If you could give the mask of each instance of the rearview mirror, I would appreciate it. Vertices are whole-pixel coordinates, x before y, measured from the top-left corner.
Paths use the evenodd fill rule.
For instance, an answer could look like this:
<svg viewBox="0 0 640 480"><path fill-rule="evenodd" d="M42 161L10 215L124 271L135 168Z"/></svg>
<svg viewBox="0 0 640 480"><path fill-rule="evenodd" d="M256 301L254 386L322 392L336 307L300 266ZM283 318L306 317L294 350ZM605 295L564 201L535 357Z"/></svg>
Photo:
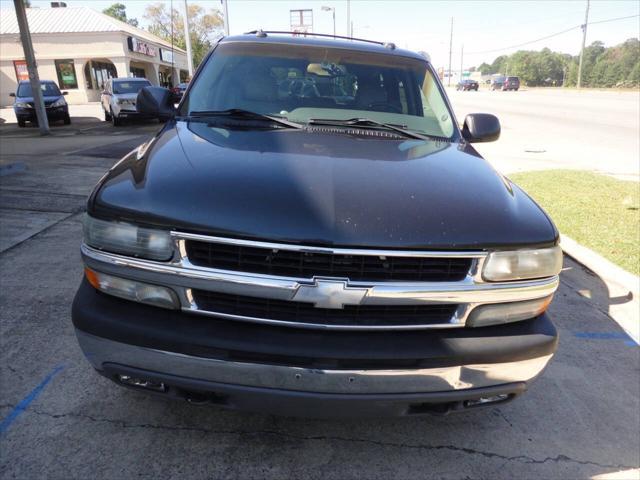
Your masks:
<svg viewBox="0 0 640 480"><path fill-rule="evenodd" d="M16 95L16 94L12 92L13 93L9 93L10 98L11 97L15 97Z"/></svg>
<svg viewBox="0 0 640 480"><path fill-rule="evenodd" d="M175 111L172 95L169 89L161 87L151 86L141 88L137 96L136 103L136 109L139 113L158 118L165 119L172 117Z"/></svg>
<svg viewBox="0 0 640 480"><path fill-rule="evenodd" d="M462 135L468 142L473 143L491 142L496 140L500 137L501 128L500 123L497 117L491 114L479 113L466 115L462 130Z"/></svg>

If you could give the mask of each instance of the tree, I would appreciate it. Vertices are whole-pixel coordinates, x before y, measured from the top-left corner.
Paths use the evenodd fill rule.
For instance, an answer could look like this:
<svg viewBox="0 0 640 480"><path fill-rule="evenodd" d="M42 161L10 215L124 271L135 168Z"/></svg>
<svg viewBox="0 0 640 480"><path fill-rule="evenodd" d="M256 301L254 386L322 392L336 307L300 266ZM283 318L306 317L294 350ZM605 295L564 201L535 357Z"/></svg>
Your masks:
<svg viewBox="0 0 640 480"><path fill-rule="evenodd" d="M134 18L128 19L126 12L126 6L121 3L114 3L109 7L103 10L103 13L123 22L127 23L135 27L138 27L138 20Z"/></svg>
<svg viewBox="0 0 640 480"><path fill-rule="evenodd" d="M222 33L223 19L221 12L216 9L212 9L207 12L202 6L193 3L188 6L189 27L194 66L195 67L200 63L211 47L214 39ZM144 16L149 22L148 31L182 49L186 49L183 18L180 12L176 8L170 13L163 2L147 6Z"/></svg>

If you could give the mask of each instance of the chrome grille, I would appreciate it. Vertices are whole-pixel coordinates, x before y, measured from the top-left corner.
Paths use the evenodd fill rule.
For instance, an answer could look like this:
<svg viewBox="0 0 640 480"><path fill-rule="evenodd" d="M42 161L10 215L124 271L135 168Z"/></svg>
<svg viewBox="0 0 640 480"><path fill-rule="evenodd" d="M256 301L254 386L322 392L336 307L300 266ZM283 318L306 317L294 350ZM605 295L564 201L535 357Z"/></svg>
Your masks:
<svg viewBox="0 0 640 480"><path fill-rule="evenodd" d="M318 276L347 278L351 281L397 281L446 282L463 280L469 272L472 262L471 258L392 256L359 255L285 250L188 240L185 243L187 257L192 264L203 267L289 277L304 278L312 278Z"/></svg>
<svg viewBox="0 0 640 480"><path fill-rule="evenodd" d="M392 305L345 305L343 309L316 308L310 303L280 300L228 294L194 289L192 293L194 301L199 309L228 315L284 321L293 323L340 326L373 327L391 327L413 325L431 325L449 322L459 306L454 304Z"/></svg>

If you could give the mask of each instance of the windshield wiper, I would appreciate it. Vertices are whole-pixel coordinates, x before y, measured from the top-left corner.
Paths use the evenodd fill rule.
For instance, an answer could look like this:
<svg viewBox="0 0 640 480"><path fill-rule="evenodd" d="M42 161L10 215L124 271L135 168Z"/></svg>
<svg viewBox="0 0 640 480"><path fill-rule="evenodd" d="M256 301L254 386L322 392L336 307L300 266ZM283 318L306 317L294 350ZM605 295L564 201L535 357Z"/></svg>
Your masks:
<svg viewBox="0 0 640 480"><path fill-rule="evenodd" d="M404 125L400 125L380 122L366 118L354 118L345 120L327 119L313 119L313 118L308 121L308 125L329 125L342 126L365 127L373 127L373 128L389 130L399 133L407 137L424 140L440 139L440 137L417 133L408 129Z"/></svg>
<svg viewBox="0 0 640 480"><path fill-rule="evenodd" d="M303 125L289 121L281 117L273 116L259 113L237 108L231 108L233 109L222 110L194 111L189 113L188 117L204 118L209 117L224 117L236 119L259 120L265 120L292 128L299 129L303 128Z"/></svg>

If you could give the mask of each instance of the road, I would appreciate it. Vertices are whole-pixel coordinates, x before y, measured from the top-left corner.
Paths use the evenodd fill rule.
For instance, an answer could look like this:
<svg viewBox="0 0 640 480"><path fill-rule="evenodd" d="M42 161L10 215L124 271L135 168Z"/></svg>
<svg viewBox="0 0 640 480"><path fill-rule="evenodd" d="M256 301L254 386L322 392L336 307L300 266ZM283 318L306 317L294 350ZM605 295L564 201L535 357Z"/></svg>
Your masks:
<svg viewBox="0 0 640 480"><path fill-rule="evenodd" d="M520 400L502 406L443 417L338 421L272 417L164 401L118 387L94 373L78 348L70 319L70 304L83 272L79 252L82 213L86 197L97 180L116 159L157 129L157 124L119 130L97 122L73 129L61 126L54 137L41 138L34 132L0 128L0 164L5 167L0 182L1 289L0 309L0 478L270 478L346 479L351 478L494 478L499 479L638 478L640 462L640 387L638 383L640 350L607 315L609 305L629 301L626 297L612 294L601 280L567 258L560 288L549 311L560 331L560 349L545 373Z"/></svg>
<svg viewBox="0 0 640 480"><path fill-rule="evenodd" d="M476 112L496 114L502 123L502 136L496 143L478 144L477 150L499 170L506 174L519 171L565 168L590 170L636 181L640 180L640 92L586 91L547 89L522 90L515 92L490 91L486 90L459 92L449 88L448 93L458 120L462 123L466 114Z"/></svg>

